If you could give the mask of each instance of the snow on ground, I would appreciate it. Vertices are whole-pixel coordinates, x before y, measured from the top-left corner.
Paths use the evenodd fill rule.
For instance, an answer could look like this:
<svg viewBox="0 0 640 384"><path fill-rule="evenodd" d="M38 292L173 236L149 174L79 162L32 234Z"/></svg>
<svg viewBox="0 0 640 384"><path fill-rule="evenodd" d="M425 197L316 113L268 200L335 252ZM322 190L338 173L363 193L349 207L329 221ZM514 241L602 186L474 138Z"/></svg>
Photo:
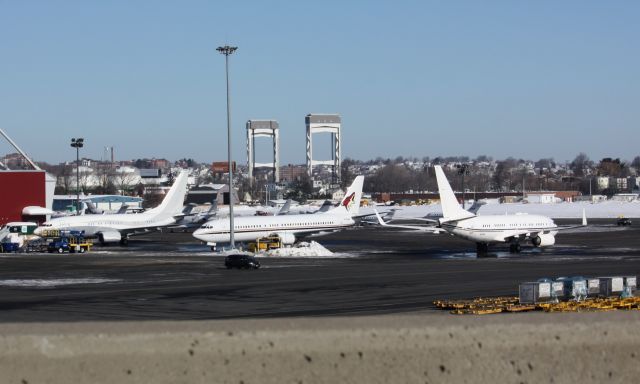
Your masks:
<svg viewBox="0 0 640 384"><path fill-rule="evenodd" d="M276 257L309 257L332 256L335 254L314 240L310 242L301 242L291 247L286 247L275 249L265 252L265 256Z"/></svg>
<svg viewBox="0 0 640 384"><path fill-rule="evenodd" d="M478 213L480 215L494 215L523 213L544 215L552 218L565 219L580 219L584 208L587 218L616 218L620 216L635 218L640 218L640 202L627 202L607 201L598 203L583 202L543 204L533 203L512 203L498 204L500 203L482 205ZM375 207L380 213L392 209L397 209L393 218L408 218L423 217L429 214L441 214L441 209L440 204L430 204L432 205L410 206L405 206ZM366 207L361 210L361 214L370 212L373 213L373 207Z"/></svg>
<svg viewBox="0 0 640 384"><path fill-rule="evenodd" d="M65 285L84 284L97 284L122 281L118 279L84 278L77 278L75 279L14 279L0 280L0 286L19 287L26 287L49 288Z"/></svg>

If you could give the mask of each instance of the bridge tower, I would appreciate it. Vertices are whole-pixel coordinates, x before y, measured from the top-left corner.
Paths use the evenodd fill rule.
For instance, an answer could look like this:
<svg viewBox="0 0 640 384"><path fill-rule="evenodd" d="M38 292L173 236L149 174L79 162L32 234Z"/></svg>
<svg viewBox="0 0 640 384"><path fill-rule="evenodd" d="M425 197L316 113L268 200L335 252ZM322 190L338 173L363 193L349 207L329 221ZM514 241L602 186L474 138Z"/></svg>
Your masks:
<svg viewBox="0 0 640 384"><path fill-rule="evenodd" d="M306 163L308 176L311 178L314 165L328 165L333 166L333 174L334 182L339 182L341 177L341 117L337 114L308 114L305 119L306 125ZM330 133L332 141L332 160L313 160L313 147L312 143L313 135L317 133Z"/></svg>
<svg viewBox="0 0 640 384"><path fill-rule="evenodd" d="M254 172L255 168L264 167L273 169L273 183L279 183L279 169L280 165L279 154L279 123L275 120L248 120L246 124L247 136L247 153L249 174L252 186L255 180ZM269 163L256 163L255 158L255 137L268 137L272 138L273 148L273 161Z"/></svg>

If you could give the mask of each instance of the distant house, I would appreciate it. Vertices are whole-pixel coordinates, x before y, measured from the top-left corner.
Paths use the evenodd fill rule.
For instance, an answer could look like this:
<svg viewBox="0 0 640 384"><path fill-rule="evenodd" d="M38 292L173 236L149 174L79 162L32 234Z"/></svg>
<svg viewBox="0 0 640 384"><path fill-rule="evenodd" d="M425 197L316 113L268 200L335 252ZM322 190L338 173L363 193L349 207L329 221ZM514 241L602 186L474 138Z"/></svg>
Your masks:
<svg viewBox="0 0 640 384"><path fill-rule="evenodd" d="M616 178L615 181L617 190L627 190L628 188L628 182L627 178Z"/></svg>
<svg viewBox="0 0 640 384"><path fill-rule="evenodd" d="M185 204L212 204L216 200L218 205L229 205L229 188L227 184L207 184L205 185L195 186L189 190L186 199ZM234 203L239 201L237 193L234 189Z"/></svg>
<svg viewBox="0 0 640 384"><path fill-rule="evenodd" d="M629 202L638 201L638 194L632 193L620 193L612 196L611 199L613 201L625 202Z"/></svg>
<svg viewBox="0 0 640 384"><path fill-rule="evenodd" d="M607 197L604 195L584 195L575 198L575 201L585 201L593 203L597 203L602 202L607 200Z"/></svg>
<svg viewBox="0 0 640 384"><path fill-rule="evenodd" d="M599 176L601 177L597 177L596 180L597 186L599 190L603 190L609 188L609 177L605 177Z"/></svg>
<svg viewBox="0 0 640 384"><path fill-rule="evenodd" d="M335 201L341 201L345 196L345 191L341 190L343 189L337 189L339 190L335 190L332 194L332 200Z"/></svg>
<svg viewBox="0 0 640 384"><path fill-rule="evenodd" d="M556 194L553 192L549 192L545 193L526 193L526 200L528 203L541 204L548 204L557 202Z"/></svg>

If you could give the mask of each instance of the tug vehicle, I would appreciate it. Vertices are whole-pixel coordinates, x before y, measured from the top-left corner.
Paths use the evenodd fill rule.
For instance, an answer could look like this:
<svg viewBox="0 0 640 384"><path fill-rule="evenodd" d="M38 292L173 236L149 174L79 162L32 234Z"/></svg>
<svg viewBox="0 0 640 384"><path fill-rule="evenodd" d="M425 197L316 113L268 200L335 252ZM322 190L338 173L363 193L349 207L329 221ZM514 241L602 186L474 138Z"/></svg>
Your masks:
<svg viewBox="0 0 640 384"><path fill-rule="evenodd" d="M248 245L248 250L253 253L255 253L263 251L267 251L273 249L277 249L282 247L282 243L281 239L277 234L272 236L268 236L259 238L254 242L250 242Z"/></svg>
<svg viewBox="0 0 640 384"><path fill-rule="evenodd" d="M47 251L50 253L63 253L67 252L72 253L84 253L90 250L93 244L84 238L84 231L78 231L50 230L42 233L43 237L50 238L47 245Z"/></svg>

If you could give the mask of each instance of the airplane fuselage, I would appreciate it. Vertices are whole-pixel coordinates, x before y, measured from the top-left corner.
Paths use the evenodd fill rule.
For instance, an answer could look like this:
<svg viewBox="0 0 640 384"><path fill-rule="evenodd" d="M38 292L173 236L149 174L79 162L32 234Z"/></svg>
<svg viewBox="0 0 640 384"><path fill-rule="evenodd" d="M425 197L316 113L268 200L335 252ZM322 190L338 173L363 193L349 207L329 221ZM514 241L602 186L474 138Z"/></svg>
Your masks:
<svg viewBox="0 0 640 384"><path fill-rule="evenodd" d="M145 213L140 214L127 214L93 215L75 216L53 219L42 224L41 230L51 230L51 229L84 231L85 235L89 237L96 236L106 230L117 231L125 234L127 233L144 232L175 223L176 220L171 217L167 218L157 218L156 215Z"/></svg>
<svg viewBox="0 0 640 384"><path fill-rule="evenodd" d="M524 237L535 236L540 233L549 234L555 236L557 225L549 217L538 215L497 215L477 216L463 220L452 222L445 222L441 224L441 227L450 233L473 242L487 244L505 242L509 239Z"/></svg>
<svg viewBox="0 0 640 384"><path fill-rule="evenodd" d="M279 234L285 243L293 243L298 235L325 232L331 232L343 228L353 226L356 222L349 216L334 215L328 212L321 214L313 214L241 217L234 219L234 240L238 242L245 242L254 241L259 238L275 234ZM194 237L208 243L230 243L230 225L228 219L220 219L207 222L194 232Z"/></svg>

